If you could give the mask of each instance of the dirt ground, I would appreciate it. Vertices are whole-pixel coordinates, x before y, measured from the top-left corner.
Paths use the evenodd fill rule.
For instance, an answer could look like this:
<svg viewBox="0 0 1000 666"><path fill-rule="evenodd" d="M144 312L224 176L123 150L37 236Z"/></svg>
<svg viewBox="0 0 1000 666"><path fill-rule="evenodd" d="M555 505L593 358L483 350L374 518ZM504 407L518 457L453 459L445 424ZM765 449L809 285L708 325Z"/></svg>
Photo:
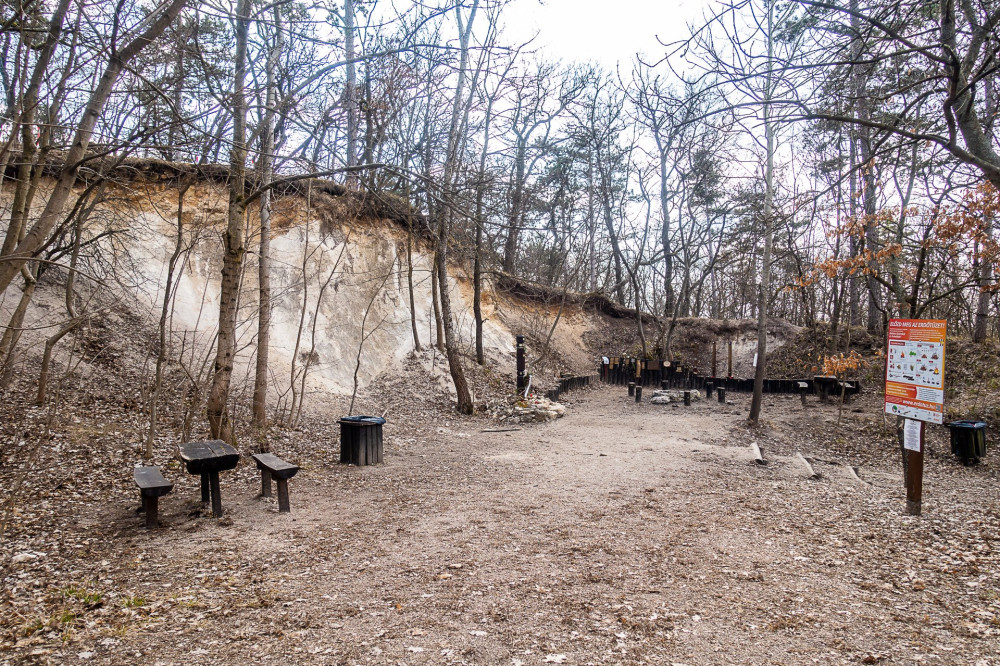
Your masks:
<svg viewBox="0 0 1000 666"><path fill-rule="evenodd" d="M898 454L886 438L875 398L849 406L839 427L836 406L799 407L797 398L768 397L762 430L747 430L748 394L732 394L729 406L703 400L689 407L636 405L619 386L567 393L567 416L548 424L503 426L485 418L465 419L429 414L391 419L385 430L385 465L359 468L337 465L335 421L317 422L273 446L276 453L301 464L303 470L290 482L291 514L278 514L274 500L255 499L260 481L251 463L222 475L223 519L203 516L196 479L163 459L175 491L161 500L162 529L145 531L127 465L132 452L109 452L106 464L122 471L111 487L79 481L33 489L0 547L0 664L192 664L842 664L1000 664L1000 507L994 450L978 467L964 468L951 457L942 434L934 432L927 461L923 518L906 517ZM759 442L770 464L754 466L748 443ZM821 478L809 479L796 451L810 460Z"/></svg>

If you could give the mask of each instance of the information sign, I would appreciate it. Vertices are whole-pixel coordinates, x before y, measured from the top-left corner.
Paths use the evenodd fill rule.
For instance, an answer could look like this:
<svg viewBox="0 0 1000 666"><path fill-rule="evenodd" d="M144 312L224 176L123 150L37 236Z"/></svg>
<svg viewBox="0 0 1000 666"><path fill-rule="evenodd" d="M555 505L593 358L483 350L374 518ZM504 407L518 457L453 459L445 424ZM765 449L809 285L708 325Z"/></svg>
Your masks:
<svg viewBox="0 0 1000 666"><path fill-rule="evenodd" d="M889 323L886 367L884 411L888 414L939 424L943 422L946 320L891 319Z"/></svg>

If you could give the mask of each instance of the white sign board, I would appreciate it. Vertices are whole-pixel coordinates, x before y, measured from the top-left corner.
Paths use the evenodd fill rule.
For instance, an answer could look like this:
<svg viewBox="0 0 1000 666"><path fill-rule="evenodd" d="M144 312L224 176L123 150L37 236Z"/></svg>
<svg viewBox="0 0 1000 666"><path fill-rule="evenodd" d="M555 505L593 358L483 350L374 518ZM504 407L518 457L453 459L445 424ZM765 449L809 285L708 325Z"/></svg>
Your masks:
<svg viewBox="0 0 1000 666"><path fill-rule="evenodd" d="M905 419L903 433L903 445L905 449L917 452L921 452L921 429L922 425L921 421L910 419Z"/></svg>

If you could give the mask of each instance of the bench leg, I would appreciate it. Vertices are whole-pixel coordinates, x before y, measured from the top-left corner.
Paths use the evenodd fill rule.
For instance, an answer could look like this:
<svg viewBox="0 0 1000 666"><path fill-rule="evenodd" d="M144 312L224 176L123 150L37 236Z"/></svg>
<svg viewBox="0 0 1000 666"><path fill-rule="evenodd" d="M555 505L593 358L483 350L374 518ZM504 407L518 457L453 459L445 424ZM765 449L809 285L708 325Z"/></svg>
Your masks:
<svg viewBox="0 0 1000 666"><path fill-rule="evenodd" d="M261 497L272 497L272 492L271 475L269 470L265 469L261 469Z"/></svg>
<svg viewBox="0 0 1000 666"><path fill-rule="evenodd" d="M807 403L807 399L806 397L807 393L807 389L800 389L799 394L800 392L801 405L802 407L806 407Z"/></svg>
<svg viewBox="0 0 1000 666"><path fill-rule="evenodd" d="M219 473L215 471L209 473L210 481L211 497L213 517L222 517L222 506L219 482Z"/></svg>
<svg viewBox="0 0 1000 666"><path fill-rule="evenodd" d="M143 506L145 513L145 528L157 528L159 523L158 516L158 498L154 497L147 497L143 496L142 499Z"/></svg>
<svg viewBox="0 0 1000 666"><path fill-rule="evenodd" d="M209 473L205 472L200 475L201 479L201 500L202 504L208 504L210 501L210 484Z"/></svg>
<svg viewBox="0 0 1000 666"><path fill-rule="evenodd" d="M276 479L277 485L278 498L279 512L283 512L287 513L290 512L290 508L288 490L288 483L287 479Z"/></svg>

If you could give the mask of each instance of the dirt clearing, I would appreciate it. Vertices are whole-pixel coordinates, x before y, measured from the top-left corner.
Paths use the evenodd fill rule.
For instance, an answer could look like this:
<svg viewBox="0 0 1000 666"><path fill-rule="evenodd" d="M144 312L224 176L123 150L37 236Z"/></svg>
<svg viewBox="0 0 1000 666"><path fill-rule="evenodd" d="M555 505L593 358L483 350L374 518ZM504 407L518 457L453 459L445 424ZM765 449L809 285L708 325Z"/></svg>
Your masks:
<svg viewBox="0 0 1000 666"><path fill-rule="evenodd" d="M728 407L704 400L689 407L636 405L619 386L568 393L565 418L504 433L486 419L442 419L404 427L401 419L386 426L385 465L365 468L340 466L328 435L301 433L275 450L304 468L290 483L292 514L278 514L273 500L254 499L260 482L251 463L221 476L226 517L218 521L201 515L196 479L168 466L165 473L178 484L160 503L164 528L147 533L134 512L139 498L123 466L120 483L85 500L84 509L52 518L49 530L20 529L3 543L2 663L573 664L997 663L1000 625L999 515L992 453L982 466L966 470L945 456L928 458L923 519L903 516L903 490L894 451L871 451L862 434L882 421L875 407L849 413L843 430L836 431L836 406L799 409L797 399L769 398L770 428L752 435L744 424L749 396L736 394ZM756 436L771 464L753 466L747 441ZM801 450L823 477L811 481L793 454ZM863 482L852 478L844 464L858 467Z"/></svg>

